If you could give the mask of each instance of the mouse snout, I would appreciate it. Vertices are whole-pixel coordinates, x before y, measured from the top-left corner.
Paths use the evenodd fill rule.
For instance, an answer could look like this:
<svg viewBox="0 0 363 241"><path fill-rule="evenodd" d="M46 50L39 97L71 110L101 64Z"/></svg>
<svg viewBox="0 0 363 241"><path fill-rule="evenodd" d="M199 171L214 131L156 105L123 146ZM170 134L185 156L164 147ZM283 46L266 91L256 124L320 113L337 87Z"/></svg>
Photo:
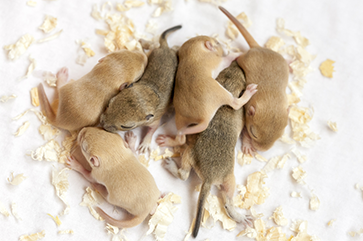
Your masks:
<svg viewBox="0 0 363 241"><path fill-rule="evenodd" d="M116 132L117 130L117 128L116 127L112 125L108 126L106 125L102 125L103 129L104 129L109 132Z"/></svg>

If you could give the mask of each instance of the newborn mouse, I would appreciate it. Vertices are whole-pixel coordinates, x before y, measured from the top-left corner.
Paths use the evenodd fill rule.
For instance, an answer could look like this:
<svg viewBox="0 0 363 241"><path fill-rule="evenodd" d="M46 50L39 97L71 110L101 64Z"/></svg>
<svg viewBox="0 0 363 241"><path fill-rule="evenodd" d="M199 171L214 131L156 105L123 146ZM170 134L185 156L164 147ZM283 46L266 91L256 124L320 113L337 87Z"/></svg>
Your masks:
<svg viewBox="0 0 363 241"><path fill-rule="evenodd" d="M127 228L135 226L141 223L150 214L155 212L160 194L153 177L150 173L137 159L135 155L135 148L136 136L131 132L125 133L125 141L117 134L104 131L100 128L92 127L85 127L79 133L77 139L79 145L85 158L88 162L92 170L88 171L72 156L68 158L67 165L73 169L81 173L108 202L124 209L134 216L131 219L117 220L109 216L101 209L97 206L96 210L105 221L115 226L122 228Z"/></svg>
<svg viewBox="0 0 363 241"><path fill-rule="evenodd" d="M288 83L289 71L288 65L285 59L278 53L272 50L266 48L260 47L240 22L235 18L223 7L219 7L236 26L246 40L250 47L249 51L238 57L237 61L239 65L243 70L245 74L247 84L258 84L259 90L249 101L245 106L245 126L242 135L242 149L244 153L251 154L257 150L261 151L265 151L272 147L275 141L282 136L287 125L288 121L288 105L286 89Z"/></svg>
<svg viewBox="0 0 363 241"><path fill-rule="evenodd" d="M212 185L221 185L221 190L225 205L224 205L226 212L231 218L237 222L241 222L245 225L252 226L252 217L243 215L237 212L233 204L233 198L236 184L234 174L235 152L235 146L243 127L243 109L235 110L228 106L222 106L216 113L214 117L210 122L208 128L204 131L200 133L192 135L187 135L186 140L185 149L182 153L181 160L181 166L179 169L176 164L171 158L167 159L165 167L175 176L185 181L188 177L192 167L203 182L199 196L196 219L193 229L193 237L197 236L204 210L204 204ZM235 60L231 65L220 73L216 80L235 96L238 96L246 86L243 72Z"/></svg>
<svg viewBox="0 0 363 241"><path fill-rule="evenodd" d="M224 105L228 105L237 110L241 108L251 97L257 90L255 84L247 86L246 90L241 97L235 97L212 77L213 70L217 68L223 57L223 50L220 44L216 39L206 36L198 36L190 39L181 46L178 52L179 62L175 83L173 102L175 109L175 122L177 130L177 135L175 139L164 135L159 135L156 141L160 146L175 146L185 144L185 135L199 133L206 129L209 123L218 109Z"/></svg>
<svg viewBox="0 0 363 241"><path fill-rule="evenodd" d="M147 64L147 58L145 54L140 51L135 51L121 50L110 54L99 60L99 63L87 74L77 81L71 81L67 84L68 74L68 69L64 67L57 73L57 79L58 104L54 110L51 106L45 93L43 85L40 83L38 87L40 105L48 120L54 126L71 131L77 130L85 126L92 126L98 124L100 115L104 110L107 105L108 101L122 89L131 84L140 78Z"/></svg>
<svg viewBox="0 0 363 241"><path fill-rule="evenodd" d="M149 151L149 147L154 133L160 124L161 117L165 114L171 103L174 84L175 75L178 63L176 52L169 48L166 38L168 34L181 28L179 25L164 31L160 37L160 47L152 50L148 58L148 64L140 80L124 89L109 101L108 107L101 116L100 121L102 127L106 130L112 132L119 130L124 131L130 130L140 126L149 126L148 131L139 147L140 152Z"/></svg>

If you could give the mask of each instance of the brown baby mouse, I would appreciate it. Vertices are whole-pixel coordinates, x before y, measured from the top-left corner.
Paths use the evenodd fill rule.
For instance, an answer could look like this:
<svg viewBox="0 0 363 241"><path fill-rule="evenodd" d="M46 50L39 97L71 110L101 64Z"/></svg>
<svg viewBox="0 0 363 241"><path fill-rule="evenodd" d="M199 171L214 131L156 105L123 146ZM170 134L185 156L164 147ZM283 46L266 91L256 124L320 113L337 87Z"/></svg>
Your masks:
<svg viewBox="0 0 363 241"><path fill-rule="evenodd" d="M135 226L139 224L150 214L155 212L160 194L153 177L150 173L137 159L135 155L135 148L136 136L131 132L125 133L125 142L118 134L108 132L100 128L92 127L85 127L79 133L77 139L79 145L85 158L91 167L91 171L88 171L72 156L68 158L67 165L73 169L81 173L93 186L109 203L122 208L129 212L133 217L129 219L117 220L109 216L101 209L97 206L96 210L105 221L115 226L122 228L127 228Z"/></svg>
<svg viewBox="0 0 363 241"><path fill-rule="evenodd" d="M216 113L213 119L211 120L207 129L200 133L186 136L186 143L183 147L185 148L181 156L181 166L179 169L177 165L171 158L167 159L165 167L175 176L185 181L188 177L192 167L203 182L199 196L196 219L193 229L193 237L197 236L204 210L204 204L212 185L221 185L221 191L223 196L225 209L228 215L237 222L241 222L245 225L252 226L252 217L243 215L237 212L233 204L233 199L235 188L234 164L235 162L235 146L243 127L243 109L235 110L229 106L222 106ZM246 86L243 72L235 60L231 65L220 73L216 80L235 96L238 96Z"/></svg>
<svg viewBox="0 0 363 241"><path fill-rule="evenodd" d="M54 126L71 131L77 130L85 126L92 126L98 124L100 116L106 107L109 100L114 96L122 89L131 84L140 78L147 64L147 58L145 54L140 51L135 51L122 50L112 53L99 60L98 64L87 74L77 81L71 81L67 84L68 74L68 68L63 68L58 72L57 77L58 106L52 108L45 93L43 85L39 84L38 88L40 105L48 120Z"/></svg>
<svg viewBox="0 0 363 241"><path fill-rule="evenodd" d="M175 121L177 132L175 139L165 135L159 135L156 141L160 146L171 146L182 145L185 141L185 135L199 133L206 129L209 123L218 109L224 105L228 105L236 110L241 108L251 97L257 90L255 84L247 86L246 90L241 97L235 97L215 80L212 77L212 73L218 66L221 62L223 57L223 49L216 39L206 36L198 36L190 39L181 46L178 52L179 62L175 83L173 102L175 109Z"/></svg>
<svg viewBox="0 0 363 241"><path fill-rule="evenodd" d="M289 72L288 65L284 58L278 53L272 50L266 48L260 47L240 22L234 18L224 7L219 7L236 26L246 40L250 47L250 50L238 57L237 61L239 65L243 70L245 74L247 84L258 84L259 90L249 101L245 106L245 126L242 135L242 152L251 154L257 150L264 151L272 147L275 141L283 135L284 130L288 123L288 104L286 90L288 82Z"/></svg>
<svg viewBox="0 0 363 241"><path fill-rule="evenodd" d="M179 25L164 31L160 37L160 47L152 50L148 58L148 64L140 80L124 89L109 101L109 105L105 111L101 116L100 123L105 130L113 132L118 130L125 131L133 129L140 126L148 126L148 131L138 149L141 152L149 151L149 147L154 133L160 124L161 117L165 114L171 103L174 84L175 75L178 63L176 52L169 48L166 38L168 34L181 28Z"/></svg>

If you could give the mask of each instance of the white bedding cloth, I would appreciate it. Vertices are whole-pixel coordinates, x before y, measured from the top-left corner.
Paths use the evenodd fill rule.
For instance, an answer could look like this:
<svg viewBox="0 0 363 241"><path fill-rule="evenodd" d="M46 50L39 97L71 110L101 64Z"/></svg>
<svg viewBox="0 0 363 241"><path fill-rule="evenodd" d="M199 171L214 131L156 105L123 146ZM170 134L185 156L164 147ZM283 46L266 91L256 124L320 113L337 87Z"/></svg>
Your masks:
<svg viewBox="0 0 363 241"><path fill-rule="evenodd" d="M221 4L235 15L245 11L253 23L249 30L259 44L263 45L271 36L281 36L289 44L296 44L291 38L281 35L275 30L277 18L284 18L288 29L299 31L311 41L306 50L318 56L312 62L313 72L307 75L307 83L303 91L302 106L313 107L315 112L310 127L322 137L309 150L298 145L298 149L307 155L307 161L301 165L307 173L305 186L295 182L291 176L293 168L300 165L294 156L288 161L283 169L269 173L265 186L270 189L270 195L264 204L255 208L259 213L263 213L267 226L276 226L269 218L277 206L281 206L290 226L293 219L308 220L308 233L324 240L355 240L347 234L363 228L363 192L354 188L358 182L363 187L362 143L363 130L362 125L363 86L360 72L362 64L362 45L363 1L313 0L300 1L258 0L229 0ZM27 32L37 39L47 36L38 28L47 14L58 18L58 25L54 32L64 29L57 39L40 44L34 43L18 60L8 60L5 49L0 56L0 96L16 94L18 98L0 104L0 150L1 155L0 186L0 202L9 210L12 202L17 203L21 221L17 221L12 214L9 218L0 214L1 240L17 240L22 235L45 231L46 235L43 240L112 240L104 229L105 224L92 218L87 208L80 206L85 188L90 184L74 170L69 173L70 186L66 196L70 206L70 214L60 217L62 223L59 228L47 214L58 215L65 206L55 194L55 190L51 183L52 165L61 167L61 164L35 161L25 154L46 143L38 132L39 121L36 116L30 113L15 122L12 118L31 107L29 91L41 81L39 74L43 71L57 72L63 66L69 67L70 79L78 79L89 71L96 64L98 59L107 54L102 36L95 34L95 29L106 29L106 24L91 17L92 6L99 1L68 1L60 0L52 1L36 0L37 5L33 7L27 6L25 1L0 1L0 46L12 44ZM174 10L154 19L158 25L157 34L170 27L180 24L184 27L168 37L169 46L180 45L189 38L199 34L212 35L216 33L223 38L227 19L214 5L193 0L173 0L172 5ZM159 162L150 162L149 171L153 174L160 190L164 193L173 192L181 196L182 201L168 230L165 240L183 240L195 214L198 193L193 190L200 181L194 173L185 183L171 176ZM233 232L222 230L219 222L211 229L201 228L197 240L250 240L245 237L235 237L244 228L239 224ZM147 5L130 10L125 14L134 21L136 30L142 33L156 6ZM83 66L76 64L78 45L74 42L79 39L88 40L96 54ZM236 183L245 185L247 176L263 167L264 163L254 160L250 166L235 165ZM146 220L140 226L123 231L129 240L155 240L152 235L143 237L148 228ZM322 76L317 67L327 59L336 60L334 77L330 79ZM268 159L276 155L281 155L291 150L291 146L278 141L271 150L261 154ZM23 173L28 178L18 186L12 186L5 180L13 170L16 174ZM318 211L309 210L310 188L322 202ZM36 70L26 80L17 80L27 72L30 54L37 62ZM30 128L21 136L16 138L13 134L26 121L30 121ZM326 126L329 120L337 122L339 131L335 134ZM234 44L246 51L248 47L240 35ZM73 229L74 235L57 235L58 230ZM303 197L299 199L290 197L292 191L301 192ZM283 226L283 230L289 238L293 232ZM331 228L326 224L333 219L337 219ZM166 132L163 128L155 134ZM47 92L52 95L52 90L48 87ZM118 1L112 1L113 7ZM239 142L236 150L240 150Z"/></svg>

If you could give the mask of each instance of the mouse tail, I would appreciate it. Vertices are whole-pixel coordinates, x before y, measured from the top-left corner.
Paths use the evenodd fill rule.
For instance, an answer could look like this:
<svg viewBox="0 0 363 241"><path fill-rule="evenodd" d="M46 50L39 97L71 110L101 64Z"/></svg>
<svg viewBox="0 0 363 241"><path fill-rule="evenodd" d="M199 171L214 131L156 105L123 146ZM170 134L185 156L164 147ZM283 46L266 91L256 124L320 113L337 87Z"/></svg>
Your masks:
<svg viewBox="0 0 363 241"><path fill-rule="evenodd" d="M211 186L211 184L209 183L203 183L201 189L199 196L197 209L197 213L195 223L194 225L192 234L194 238L197 236L200 226L201 222L204 212L204 207L205 201L209 193Z"/></svg>
<svg viewBox="0 0 363 241"><path fill-rule="evenodd" d="M254 39L243 25L231 14L224 8L221 6L219 6L219 8L233 23L238 29L245 39L250 47L251 48L256 47L260 47L259 45Z"/></svg>
<svg viewBox="0 0 363 241"><path fill-rule="evenodd" d="M117 220L111 217L102 210L101 208L97 207L95 209L100 216L108 223L114 226L121 228L130 228L138 225L144 221L149 214L150 213L145 213L144 215L136 216L133 217L129 219L119 220Z"/></svg>
<svg viewBox="0 0 363 241"><path fill-rule="evenodd" d="M182 26L181 25L177 25L177 26L170 28L164 31L161 35L159 40L160 46L161 47L167 47L168 49L168 45L167 43L166 38L169 33L173 32L182 28Z"/></svg>
<svg viewBox="0 0 363 241"><path fill-rule="evenodd" d="M47 119L50 123L50 124L54 124L56 120L56 115L53 110L46 95L44 88L42 83L40 83L37 88L38 89L39 101L41 108L45 115L46 115Z"/></svg>

